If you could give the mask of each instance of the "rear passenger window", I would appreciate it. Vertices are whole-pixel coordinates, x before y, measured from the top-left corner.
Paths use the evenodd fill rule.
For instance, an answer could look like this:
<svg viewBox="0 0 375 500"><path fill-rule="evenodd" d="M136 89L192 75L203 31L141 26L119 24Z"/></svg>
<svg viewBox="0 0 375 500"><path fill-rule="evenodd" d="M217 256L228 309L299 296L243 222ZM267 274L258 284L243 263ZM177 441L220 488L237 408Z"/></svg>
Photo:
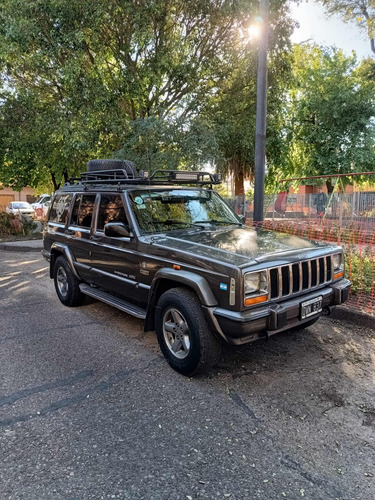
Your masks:
<svg viewBox="0 0 375 500"><path fill-rule="evenodd" d="M81 194L77 195L74 203L72 215L71 220L71 225L78 226L86 228L90 228L92 220L94 206L96 195L89 195Z"/></svg>
<svg viewBox="0 0 375 500"><path fill-rule="evenodd" d="M68 211L71 204L72 198L72 194L60 194L55 196L49 215L49 221L52 222L65 224L67 217Z"/></svg>
<svg viewBox="0 0 375 500"><path fill-rule="evenodd" d="M100 206L98 216L97 230L104 230L104 225L110 222L121 222L127 225L127 220L124 209L123 203L120 195L104 195L104 193L101 197Z"/></svg>

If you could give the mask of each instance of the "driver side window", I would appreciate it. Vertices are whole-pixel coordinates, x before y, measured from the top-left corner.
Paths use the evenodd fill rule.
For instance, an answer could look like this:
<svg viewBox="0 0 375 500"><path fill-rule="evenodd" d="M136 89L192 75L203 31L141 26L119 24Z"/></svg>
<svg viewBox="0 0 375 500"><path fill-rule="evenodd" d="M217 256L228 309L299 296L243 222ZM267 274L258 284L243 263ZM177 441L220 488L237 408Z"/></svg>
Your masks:
<svg viewBox="0 0 375 500"><path fill-rule="evenodd" d="M125 212L122 200L120 195L108 194L102 194L101 196L99 209L98 216L97 226L97 230L102 231L104 230L104 225L110 222L119 222L123 223L127 225L128 223Z"/></svg>

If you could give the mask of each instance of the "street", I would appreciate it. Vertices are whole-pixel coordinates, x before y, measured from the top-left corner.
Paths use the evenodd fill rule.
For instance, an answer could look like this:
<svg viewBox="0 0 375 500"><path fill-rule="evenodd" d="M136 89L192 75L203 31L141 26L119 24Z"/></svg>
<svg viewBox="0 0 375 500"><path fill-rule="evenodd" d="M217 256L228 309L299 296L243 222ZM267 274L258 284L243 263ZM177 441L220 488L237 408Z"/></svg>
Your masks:
<svg viewBox="0 0 375 500"><path fill-rule="evenodd" d="M242 499L374 500L375 493L375 331L325 317L308 329L280 334L269 340L234 348L226 346L219 364L209 375L191 379L174 372L165 362L153 333L143 334L143 322L104 304L90 300L80 308L66 308L59 302L49 275L49 264L36 252L18 254L0 250L0 500L85 499Z"/></svg>

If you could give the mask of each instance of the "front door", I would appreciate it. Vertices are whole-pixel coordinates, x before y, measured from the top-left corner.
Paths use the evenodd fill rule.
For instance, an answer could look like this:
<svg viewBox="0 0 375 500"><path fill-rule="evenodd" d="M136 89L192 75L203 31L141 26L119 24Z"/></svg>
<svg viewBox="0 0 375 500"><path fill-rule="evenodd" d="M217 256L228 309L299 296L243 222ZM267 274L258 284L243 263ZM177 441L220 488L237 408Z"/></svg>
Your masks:
<svg viewBox="0 0 375 500"><path fill-rule="evenodd" d="M137 303L141 303L146 301L148 292L137 282L136 277L139 264L138 253L136 249L136 239L133 237L109 237L104 234L104 227L107 222L121 222L128 225L128 220L124 208L123 197L117 193L109 193L107 194L101 194L97 214L96 221L91 238L92 246L91 266L92 266L91 272L95 274L95 283L108 291L113 292Z"/></svg>

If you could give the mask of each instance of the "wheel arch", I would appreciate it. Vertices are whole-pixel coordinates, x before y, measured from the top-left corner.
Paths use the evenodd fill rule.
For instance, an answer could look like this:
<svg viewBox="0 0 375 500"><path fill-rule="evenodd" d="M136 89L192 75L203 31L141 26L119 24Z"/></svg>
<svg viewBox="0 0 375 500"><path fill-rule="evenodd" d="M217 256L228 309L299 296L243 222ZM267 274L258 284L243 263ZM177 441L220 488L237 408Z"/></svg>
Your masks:
<svg viewBox="0 0 375 500"><path fill-rule="evenodd" d="M64 256L68 262L69 265L73 273L77 279L80 279L76 271L74 264L74 259L72 254L70 250L66 245L59 243L55 243L51 246L50 255L51 255L50 262L50 278L52 279L54 276L54 271L55 263L56 259L60 256Z"/></svg>
<svg viewBox="0 0 375 500"><path fill-rule="evenodd" d="M155 326L155 309L159 299L164 292L172 288L178 287L182 287L190 289L197 295L202 305L209 307L213 307L218 305L217 301L206 279L198 274L188 271L178 271L168 268L161 268L156 274L151 287L149 294L148 306L147 311L144 328L145 332L154 330Z"/></svg>

